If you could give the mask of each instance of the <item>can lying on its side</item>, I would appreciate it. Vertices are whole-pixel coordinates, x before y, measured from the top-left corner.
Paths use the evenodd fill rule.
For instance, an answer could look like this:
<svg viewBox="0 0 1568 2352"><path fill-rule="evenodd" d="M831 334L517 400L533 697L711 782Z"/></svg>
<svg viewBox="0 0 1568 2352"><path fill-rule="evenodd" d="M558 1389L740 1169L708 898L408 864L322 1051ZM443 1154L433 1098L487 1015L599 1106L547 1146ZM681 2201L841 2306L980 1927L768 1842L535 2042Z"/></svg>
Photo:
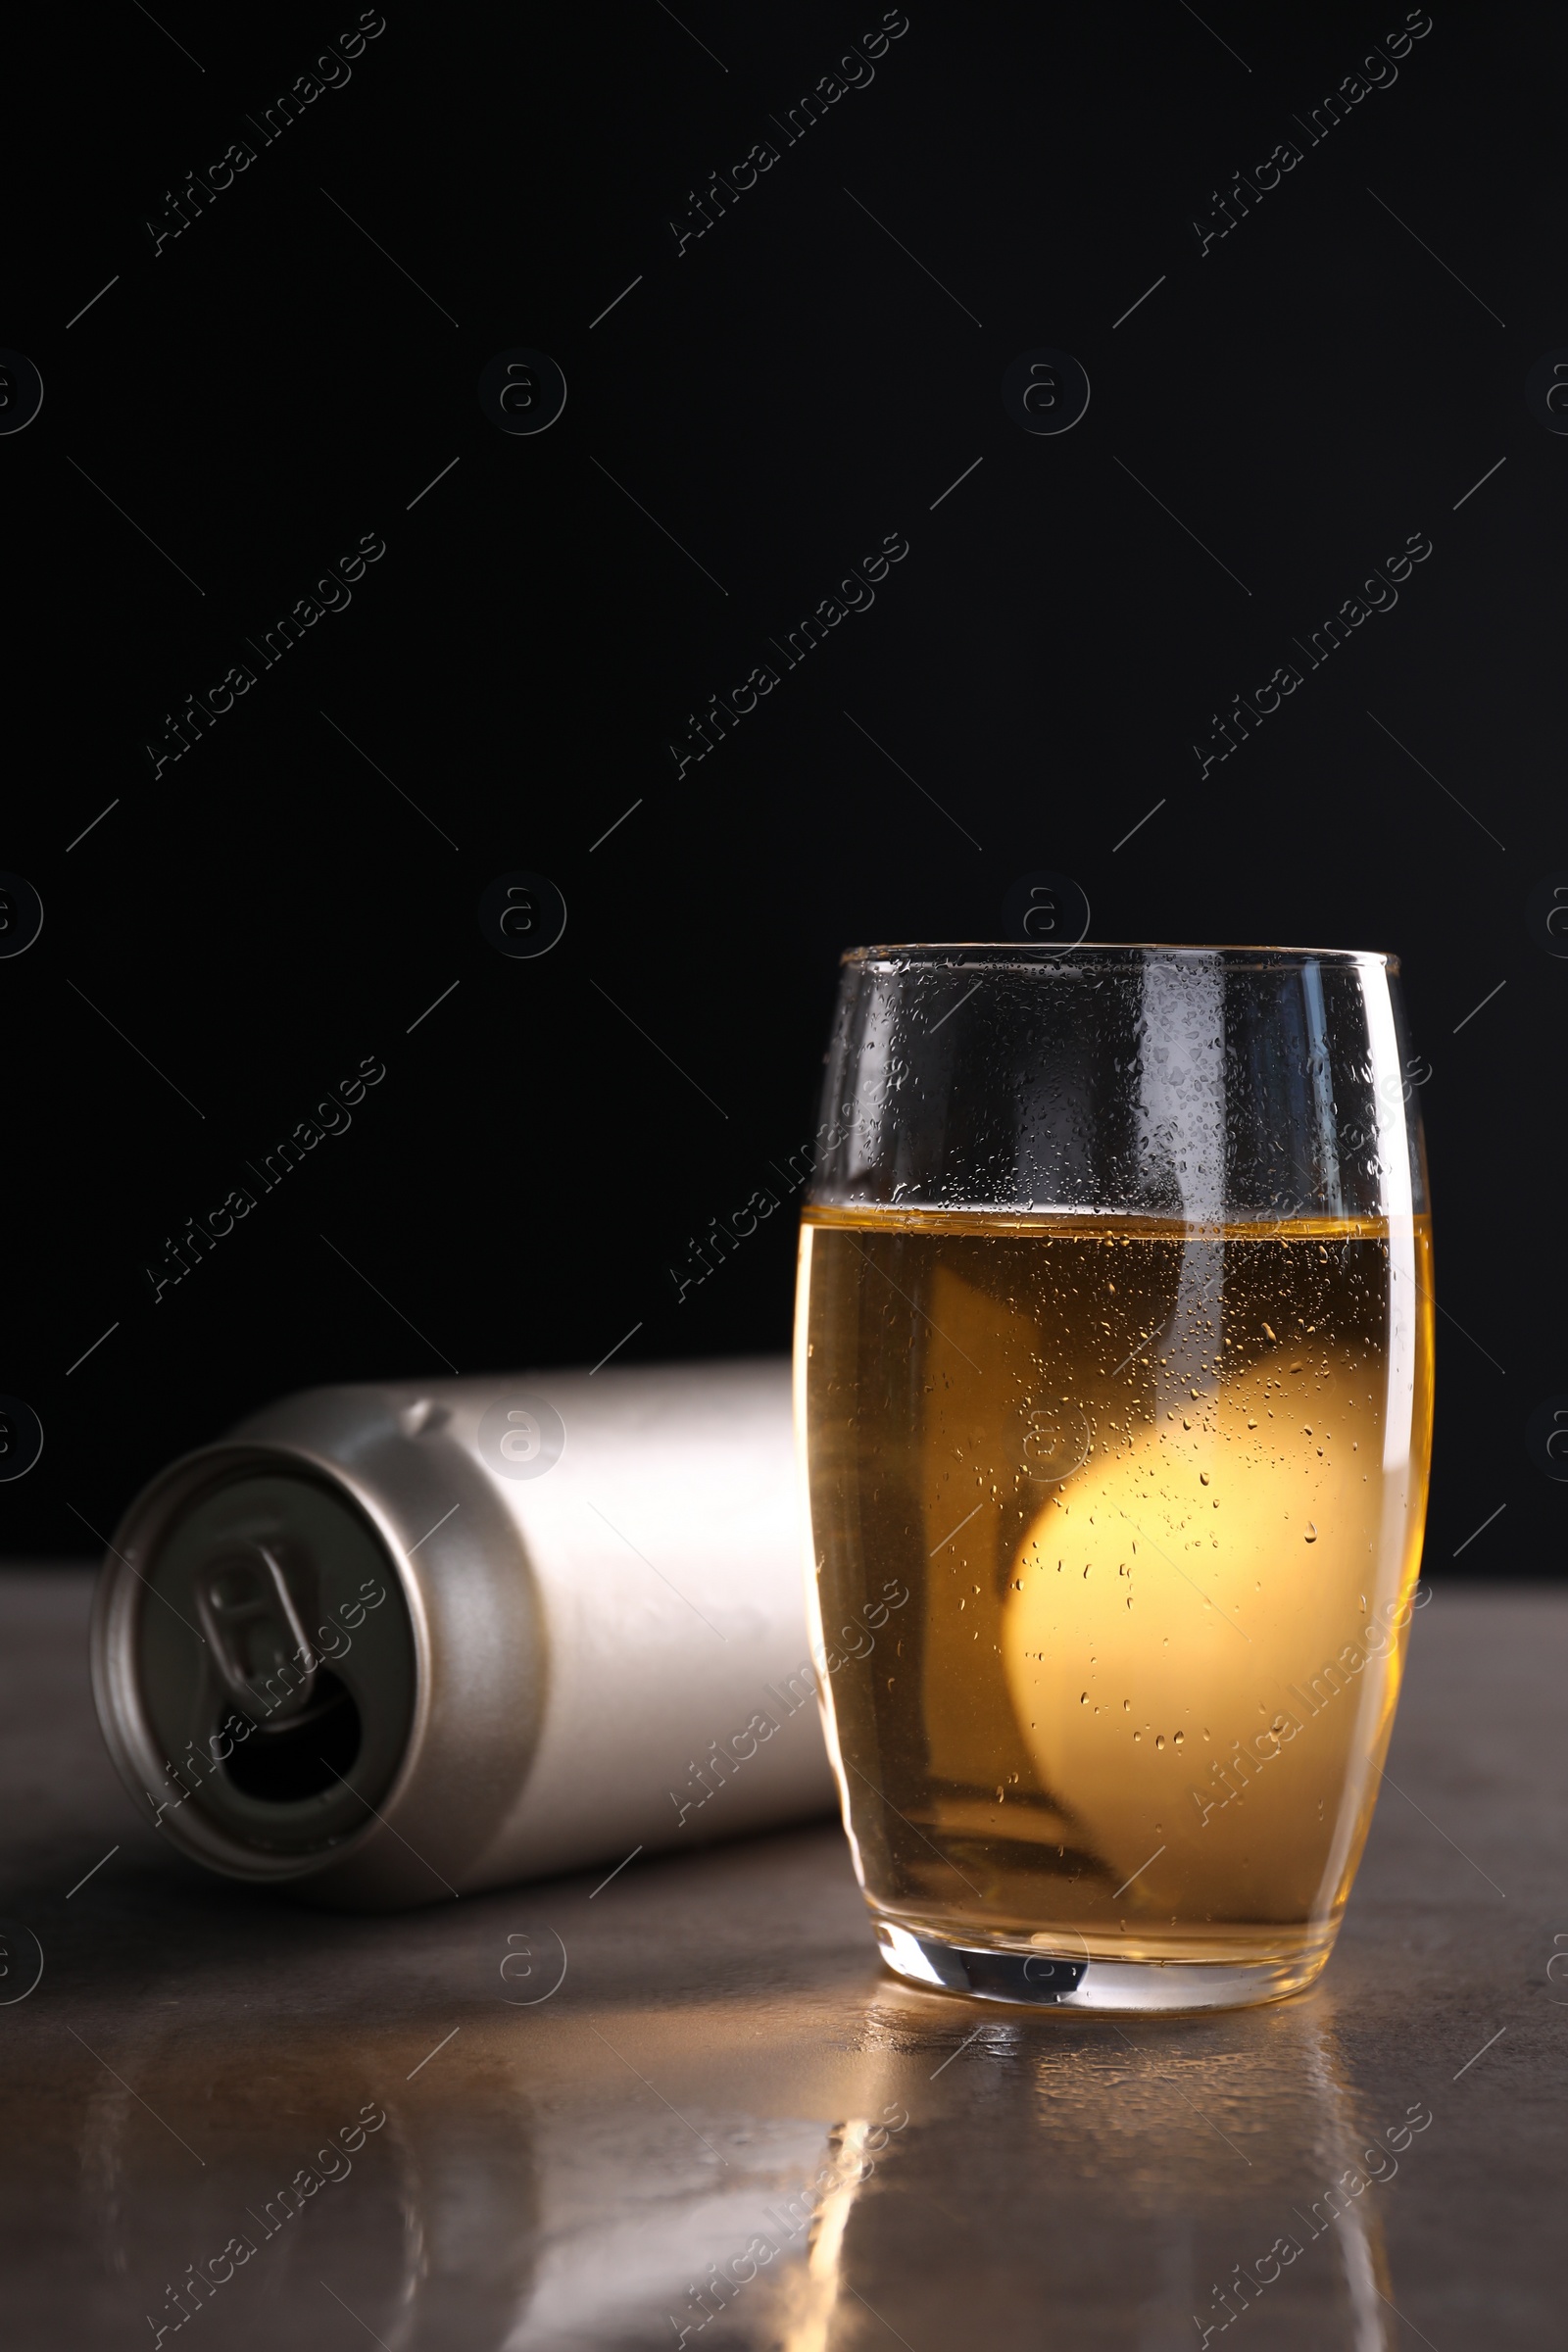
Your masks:
<svg viewBox="0 0 1568 2352"><path fill-rule="evenodd" d="M833 1807L805 1622L787 1364L753 1362L320 1390L282 1400L159 1475L129 1508L105 1561L91 1628L93 1692L108 1745L125 1786L178 1846L214 1870L350 1908L392 1908L773 1825Z"/></svg>

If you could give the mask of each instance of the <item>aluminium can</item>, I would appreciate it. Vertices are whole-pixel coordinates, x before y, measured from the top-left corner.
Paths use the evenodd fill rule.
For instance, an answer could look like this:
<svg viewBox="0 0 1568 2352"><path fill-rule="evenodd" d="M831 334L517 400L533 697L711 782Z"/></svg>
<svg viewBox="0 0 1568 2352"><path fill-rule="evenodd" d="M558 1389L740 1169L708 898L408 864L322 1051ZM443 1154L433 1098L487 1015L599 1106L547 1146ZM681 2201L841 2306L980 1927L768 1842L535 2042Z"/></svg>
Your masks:
<svg viewBox="0 0 1568 2352"><path fill-rule="evenodd" d="M209 1870L349 1909L395 1908L774 1826L833 1809L804 1608L789 1366L753 1361L320 1389L281 1400L166 1469L136 1497L113 1538L97 1590L90 1642L95 1704L115 1765L145 1820Z"/></svg>

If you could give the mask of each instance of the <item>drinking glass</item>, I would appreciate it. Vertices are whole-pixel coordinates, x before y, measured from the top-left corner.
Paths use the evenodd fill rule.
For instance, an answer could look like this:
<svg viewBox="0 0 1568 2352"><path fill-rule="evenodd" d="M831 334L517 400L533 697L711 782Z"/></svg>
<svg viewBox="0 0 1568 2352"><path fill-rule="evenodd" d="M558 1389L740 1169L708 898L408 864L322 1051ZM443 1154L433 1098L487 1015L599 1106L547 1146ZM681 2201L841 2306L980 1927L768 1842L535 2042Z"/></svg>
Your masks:
<svg viewBox="0 0 1568 2352"><path fill-rule="evenodd" d="M846 955L800 1254L795 1377L808 1513L808 1597L825 1726L857 1870L887 1966L909 1981L997 1999L1103 2010L1200 2010L1278 1998L1308 1985L1327 1960L1371 1820L1415 1601L1430 1455L1433 1303L1424 1152L1392 956L1332 950L1084 945L1071 950L991 945L866 948Z"/></svg>

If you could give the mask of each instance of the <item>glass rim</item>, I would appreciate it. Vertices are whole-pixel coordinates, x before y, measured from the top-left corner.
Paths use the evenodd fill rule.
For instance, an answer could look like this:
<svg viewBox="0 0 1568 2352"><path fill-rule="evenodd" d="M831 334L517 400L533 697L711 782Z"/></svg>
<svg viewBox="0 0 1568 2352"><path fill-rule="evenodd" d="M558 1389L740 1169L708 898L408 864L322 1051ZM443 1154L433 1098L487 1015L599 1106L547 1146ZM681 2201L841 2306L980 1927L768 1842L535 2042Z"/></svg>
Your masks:
<svg viewBox="0 0 1568 2352"><path fill-rule="evenodd" d="M1086 941L1068 947L1025 942L926 942L857 947L841 952L840 965L870 969L950 968L975 962L998 969L1077 966L1093 969L1098 958L1105 969L1127 969L1152 956L1209 960L1229 969L1291 970L1314 964L1380 970L1395 976L1401 971L1398 956L1393 953L1333 948L1156 942L1118 943Z"/></svg>

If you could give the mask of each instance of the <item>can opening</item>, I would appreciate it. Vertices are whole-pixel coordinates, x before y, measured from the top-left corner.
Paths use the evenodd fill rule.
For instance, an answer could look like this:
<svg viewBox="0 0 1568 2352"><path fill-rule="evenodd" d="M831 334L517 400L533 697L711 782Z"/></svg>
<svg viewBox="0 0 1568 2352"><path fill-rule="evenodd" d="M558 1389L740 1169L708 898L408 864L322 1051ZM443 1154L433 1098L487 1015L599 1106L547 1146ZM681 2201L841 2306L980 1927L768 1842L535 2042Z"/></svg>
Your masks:
<svg viewBox="0 0 1568 2352"><path fill-rule="evenodd" d="M224 1840L230 1867L247 1855L301 1858L338 1846L374 1816L398 1771L415 1712L416 1673L413 1629L400 1581L380 1538L345 1490L318 1471L247 1464L196 1487L163 1524L138 1572L133 1673L137 1708L162 1769L160 1823L178 1842Z"/></svg>
<svg viewBox="0 0 1568 2352"><path fill-rule="evenodd" d="M289 1803L316 1796L348 1778L361 1749L363 1735L362 1717L352 1694L337 1677L324 1670L318 1677L314 1702L308 1712L274 1728L253 1725L251 1737L236 1742L222 1767L229 1781L244 1796L266 1803ZM226 1728L232 1738L238 1719L231 1717Z"/></svg>

